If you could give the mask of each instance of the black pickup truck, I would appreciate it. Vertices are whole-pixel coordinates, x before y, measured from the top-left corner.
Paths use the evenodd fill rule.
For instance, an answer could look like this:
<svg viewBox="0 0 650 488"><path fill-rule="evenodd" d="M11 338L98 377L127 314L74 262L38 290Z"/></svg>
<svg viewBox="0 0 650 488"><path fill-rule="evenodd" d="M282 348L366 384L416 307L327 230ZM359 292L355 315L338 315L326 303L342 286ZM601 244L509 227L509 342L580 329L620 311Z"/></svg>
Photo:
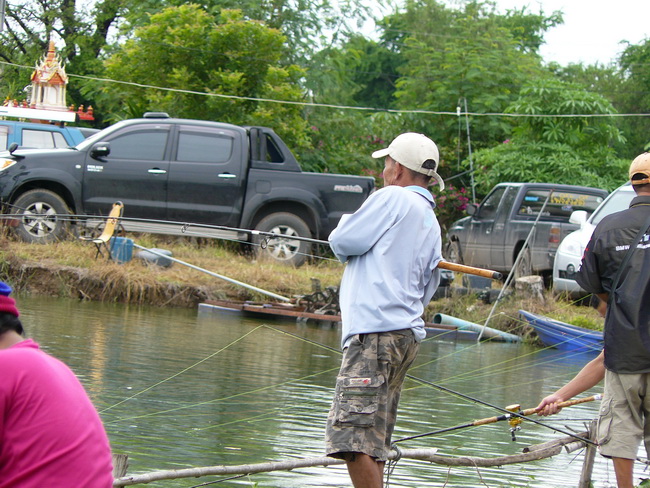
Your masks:
<svg viewBox="0 0 650 488"><path fill-rule="evenodd" d="M125 207L123 224L126 231L252 240L259 239L250 233L210 228L216 226L256 230L284 234L286 239L273 239L264 250L274 258L295 265L301 265L310 249L310 244L290 237L325 238L337 224L342 214L355 211L374 189L374 179L367 177L303 172L288 147L272 129L261 127L242 127L225 123L171 118L163 113L147 113L143 118L121 121L93 135L73 148L44 150L12 148L0 156L0 197L4 213L18 214L16 232L26 242L50 242L68 236L70 219L59 216L68 214L77 215L77 221L90 226L94 221L86 216L105 216L115 201L122 201Z"/></svg>
<svg viewBox="0 0 650 488"><path fill-rule="evenodd" d="M565 236L580 227L568 221L574 210L585 210L589 216L608 195L606 190L588 187L547 183L501 183L496 185L479 205L471 205L466 209L469 216L454 222L448 230L445 250L446 260L472 266L492 269L507 274L511 271L526 240L530 234L529 244L524 251L515 271L516 277L535 273L550 278L558 245Z"/></svg>

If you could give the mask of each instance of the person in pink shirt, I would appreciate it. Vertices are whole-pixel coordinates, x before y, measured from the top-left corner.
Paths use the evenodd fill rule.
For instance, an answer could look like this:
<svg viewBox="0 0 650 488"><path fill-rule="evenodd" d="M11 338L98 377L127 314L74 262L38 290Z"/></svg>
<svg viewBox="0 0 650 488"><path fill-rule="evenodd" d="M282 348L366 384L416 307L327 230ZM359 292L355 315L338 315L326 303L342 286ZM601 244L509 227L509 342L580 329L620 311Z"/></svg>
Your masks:
<svg viewBox="0 0 650 488"><path fill-rule="evenodd" d="M99 416L80 382L72 371L64 363L40 350L38 343L23 337L24 332L14 298L9 297L12 288L0 281L0 488L109 488L113 484L111 451L107 436Z"/></svg>

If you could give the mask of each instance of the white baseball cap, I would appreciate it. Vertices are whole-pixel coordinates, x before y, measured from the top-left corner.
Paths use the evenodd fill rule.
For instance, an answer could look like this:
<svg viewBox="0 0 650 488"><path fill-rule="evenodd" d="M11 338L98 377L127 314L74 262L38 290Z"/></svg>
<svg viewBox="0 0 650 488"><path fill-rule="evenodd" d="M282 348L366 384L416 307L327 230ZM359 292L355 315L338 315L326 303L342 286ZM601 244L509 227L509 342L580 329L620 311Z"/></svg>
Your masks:
<svg viewBox="0 0 650 488"><path fill-rule="evenodd" d="M442 191L445 187L444 182L441 177L436 173L439 161L439 152L436 144L430 139L424 135L419 133L407 132L396 137L387 148L376 151L372 153L372 158L380 158L388 156L402 165L416 172L433 177L439 185Z"/></svg>

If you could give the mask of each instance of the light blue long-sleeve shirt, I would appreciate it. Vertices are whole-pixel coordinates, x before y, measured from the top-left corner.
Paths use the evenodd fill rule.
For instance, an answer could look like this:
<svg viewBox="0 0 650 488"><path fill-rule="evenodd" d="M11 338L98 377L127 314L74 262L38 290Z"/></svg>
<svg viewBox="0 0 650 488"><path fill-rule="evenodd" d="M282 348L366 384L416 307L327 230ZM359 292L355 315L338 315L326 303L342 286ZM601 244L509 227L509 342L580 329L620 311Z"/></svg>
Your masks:
<svg viewBox="0 0 650 488"><path fill-rule="evenodd" d="M342 347L355 334L382 332L412 328L418 341L426 337L422 313L438 287L440 275L437 266L441 258L441 231L433 210L435 205L432 196L426 189L416 186L387 186L371 195L355 213L344 215L329 237L330 246L339 260L347 263L341 284L340 299L342 322Z"/></svg>

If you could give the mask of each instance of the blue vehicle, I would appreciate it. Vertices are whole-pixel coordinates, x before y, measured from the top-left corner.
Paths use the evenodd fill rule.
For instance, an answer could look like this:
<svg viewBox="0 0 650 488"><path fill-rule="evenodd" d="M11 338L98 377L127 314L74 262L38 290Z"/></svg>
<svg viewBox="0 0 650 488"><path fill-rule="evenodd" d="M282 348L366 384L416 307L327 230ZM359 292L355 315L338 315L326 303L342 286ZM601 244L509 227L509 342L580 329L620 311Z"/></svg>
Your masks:
<svg viewBox="0 0 650 488"><path fill-rule="evenodd" d="M43 123L23 122L11 120L0 120L0 150L6 150L13 142L17 143L19 147L44 149L72 147L78 144L91 134L98 131L97 129L84 128Z"/></svg>

